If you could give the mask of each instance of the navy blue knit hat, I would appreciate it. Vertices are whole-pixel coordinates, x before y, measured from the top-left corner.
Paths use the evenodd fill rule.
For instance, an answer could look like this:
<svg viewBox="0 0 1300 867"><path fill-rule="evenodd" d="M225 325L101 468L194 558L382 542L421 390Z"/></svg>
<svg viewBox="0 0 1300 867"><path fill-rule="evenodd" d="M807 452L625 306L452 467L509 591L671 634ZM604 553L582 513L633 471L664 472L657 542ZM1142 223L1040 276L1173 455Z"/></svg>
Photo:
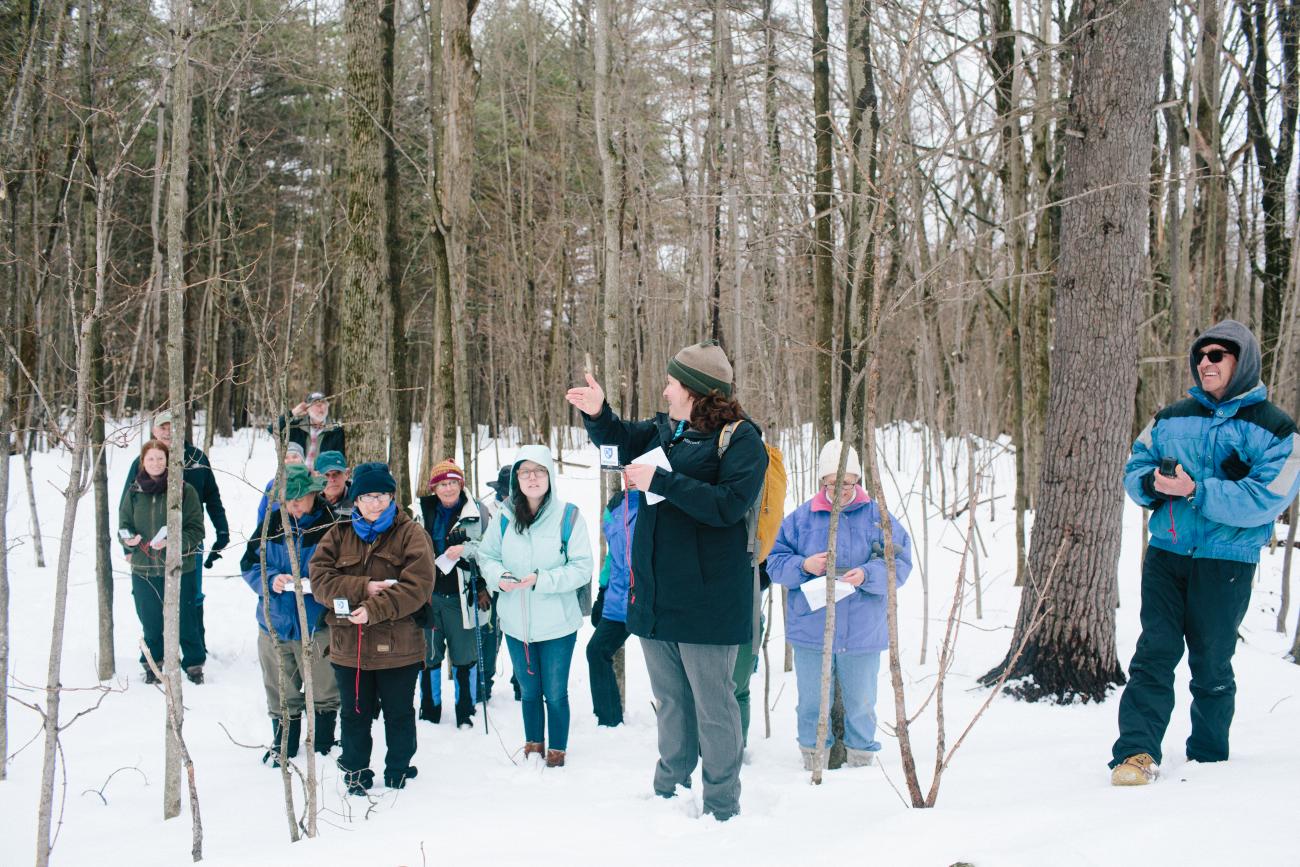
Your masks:
<svg viewBox="0 0 1300 867"><path fill-rule="evenodd" d="M349 493L354 499L369 493L395 493L398 486L387 465L381 462L366 462L353 468L351 485Z"/></svg>

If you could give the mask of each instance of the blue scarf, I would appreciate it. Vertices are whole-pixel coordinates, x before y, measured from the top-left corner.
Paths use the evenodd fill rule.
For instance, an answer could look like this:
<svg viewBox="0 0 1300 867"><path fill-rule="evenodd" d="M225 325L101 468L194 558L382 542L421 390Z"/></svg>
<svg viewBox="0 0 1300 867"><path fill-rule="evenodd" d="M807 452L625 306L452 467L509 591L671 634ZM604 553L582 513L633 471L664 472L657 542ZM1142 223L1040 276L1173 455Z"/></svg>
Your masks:
<svg viewBox="0 0 1300 867"><path fill-rule="evenodd" d="M434 520L434 525L430 534L436 554L441 555L447 547L446 534L455 522L461 511L465 500L458 500L456 504L450 507L445 506L439 501L436 505L436 510Z"/></svg>
<svg viewBox="0 0 1300 867"><path fill-rule="evenodd" d="M362 516L359 509L354 507L352 514L352 527L358 536L366 543L372 543L393 525L397 511L396 501L392 501L378 519L373 522L366 521Z"/></svg>

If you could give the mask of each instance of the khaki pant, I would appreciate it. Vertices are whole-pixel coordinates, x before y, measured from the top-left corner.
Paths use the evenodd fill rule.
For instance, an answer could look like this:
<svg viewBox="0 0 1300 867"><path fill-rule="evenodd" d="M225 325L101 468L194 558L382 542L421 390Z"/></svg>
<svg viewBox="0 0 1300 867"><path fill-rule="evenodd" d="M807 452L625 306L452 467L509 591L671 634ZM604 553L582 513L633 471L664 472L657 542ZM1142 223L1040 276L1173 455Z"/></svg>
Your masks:
<svg viewBox="0 0 1300 867"><path fill-rule="evenodd" d="M285 687L284 704L290 717L299 717L307 707L301 673L303 665L303 646L299 640L281 641L277 650L268 634L259 629L258 654L262 670L269 716L279 718L281 714L281 682ZM316 712L337 711L340 705L339 691L333 669L328 658L330 639L329 626L322 626L315 631L311 666Z"/></svg>

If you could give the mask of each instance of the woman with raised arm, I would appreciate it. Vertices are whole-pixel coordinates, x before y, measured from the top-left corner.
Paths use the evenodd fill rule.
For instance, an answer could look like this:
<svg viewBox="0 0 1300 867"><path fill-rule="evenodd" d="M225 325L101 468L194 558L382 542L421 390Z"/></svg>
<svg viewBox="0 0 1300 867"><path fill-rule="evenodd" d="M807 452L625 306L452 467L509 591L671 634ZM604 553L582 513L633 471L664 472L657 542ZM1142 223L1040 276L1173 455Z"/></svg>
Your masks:
<svg viewBox="0 0 1300 867"><path fill-rule="evenodd" d="M703 811L723 822L739 812L743 735L733 676L739 645L751 641L754 627L754 571L748 549L747 514L762 491L768 460L760 431L732 395L732 368L721 348L711 341L684 348L669 361L663 397L669 410L644 421L624 421L612 412L596 379L587 374L587 386L569 389L566 399L583 413L587 431L594 443L618 445L628 488L646 494L633 535L627 615L627 630L640 638L657 707L659 757L652 784L657 795L672 798L678 786L689 787L697 762L703 765ZM635 459L660 448L670 468ZM734 423L728 443L722 441L723 430Z"/></svg>

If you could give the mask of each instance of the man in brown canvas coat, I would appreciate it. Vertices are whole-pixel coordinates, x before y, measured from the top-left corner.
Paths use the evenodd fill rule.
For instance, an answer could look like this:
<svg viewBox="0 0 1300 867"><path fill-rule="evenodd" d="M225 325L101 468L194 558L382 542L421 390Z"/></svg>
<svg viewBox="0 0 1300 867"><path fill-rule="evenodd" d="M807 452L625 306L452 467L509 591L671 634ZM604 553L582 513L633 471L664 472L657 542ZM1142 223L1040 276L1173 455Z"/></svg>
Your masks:
<svg viewBox="0 0 1300 867"><path fill-rule="evenodd" d="M337 524L320 542L310 564L314 596L330 610L330 655L340 690L341 767L351 794L364 794L375 778L369 767L372 745L371 726L377 702L383 709L387 747L384 781L388 788L402 788L418 771L410 763L416 748L414 689L426 652L424 632L414 617L430 598L435 570L429 536L395 502L396 483L386 464L365 462L354 469L351 493L356 504L350 521Z"/></svg>

